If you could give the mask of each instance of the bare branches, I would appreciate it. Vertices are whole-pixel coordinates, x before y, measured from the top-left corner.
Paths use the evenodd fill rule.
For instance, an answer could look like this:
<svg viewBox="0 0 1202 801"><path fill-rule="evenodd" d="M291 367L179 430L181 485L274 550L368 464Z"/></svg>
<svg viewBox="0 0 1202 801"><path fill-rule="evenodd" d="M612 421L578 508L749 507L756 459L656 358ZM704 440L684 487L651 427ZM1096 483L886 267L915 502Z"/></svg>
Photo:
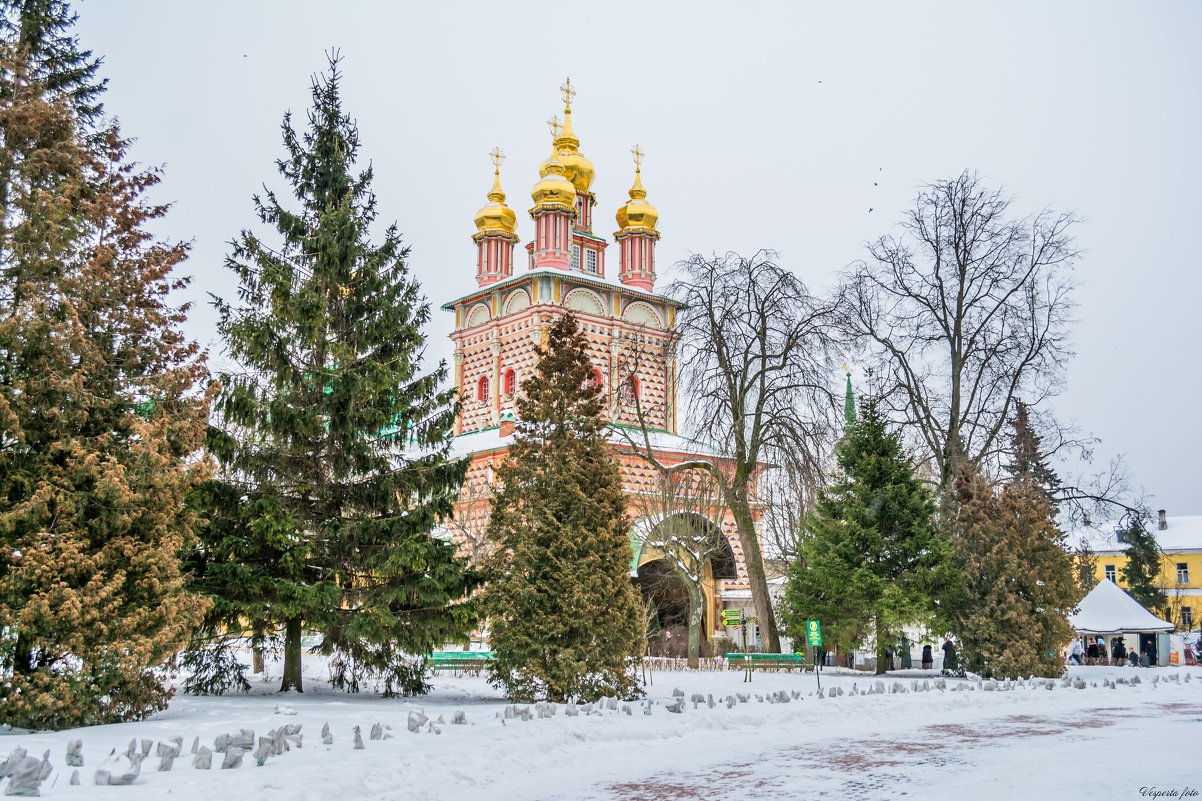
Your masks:
<svg viewBox="0 0 1202 801"><path fill-rule="evenodd" d="M645 410L639 410L640 432L624 436L641 458L669 479L686 471L705 470L718 489L736 525L766 650L776 651L779 644L756 523L763 507L760 486L768 462L794 460L811 470L819 464L836 412L836 398L830 387L832 307L815 299L797 277L772 262L773 253L761 250L749 259L732 253L712 258L694 256L677 267L685 273L668 291L686 305L678 318L679 351L688 400L687 435L706 444L704 457L666 461L659 456Z"/></svg>
<svg viewBox="0 0 1202 801"><path fill-rule="evenodd" d="M1018 220L1009 217L1010 199L1001 191L984 188L977 176L966 172L957 178L926 185L903 223L900 236L884 236L868 245L869 258L852 266L840 293L841 322L848 336L868 350L881 395L881 408L910 427L946 483L955 460L962 458L983 468L995 467L1000 437L1017 399L1035 407L1061 390L1066 362L1072 355L1068 334L1072 321L1073 266L1080 255L1070 236L1074 216L1049 210Z"/></svg>

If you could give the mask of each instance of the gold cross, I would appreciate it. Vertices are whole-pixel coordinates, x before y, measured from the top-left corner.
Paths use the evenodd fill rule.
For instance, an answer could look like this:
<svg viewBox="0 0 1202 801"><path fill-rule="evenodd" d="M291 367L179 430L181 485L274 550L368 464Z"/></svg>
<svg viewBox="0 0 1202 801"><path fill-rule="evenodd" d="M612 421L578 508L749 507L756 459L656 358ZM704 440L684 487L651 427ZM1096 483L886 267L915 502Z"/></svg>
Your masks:
<svg viewBox="0 0 1202 801"><path fill-rule="evenodd" d="M496 174L499 174L499 168L502 162L506 157L498 146L488 153L495 167Z"/></svg>
<svg viewBox="0 0 1202 801"><path fill-rule="evenodd" d="M553 138L558 137L561 126L558 116L556 115L547 120L547 124L551 131Z"/></svg>
<svg viewBox="0 0 1202 801"><path fill-rule="evenodd" d="M645 156L645 152L636 144L631 150L636 166L636 171L640 169L643 160Z"/></svg>
<svg viewBox="0 0 1202 801"><path fill-rule="evenodd" d="M572 98L576 95L576 91L571 86L570 77L565 79L565 83L561 85L560 90L564 98L565 108L570 108Z"/></svg>

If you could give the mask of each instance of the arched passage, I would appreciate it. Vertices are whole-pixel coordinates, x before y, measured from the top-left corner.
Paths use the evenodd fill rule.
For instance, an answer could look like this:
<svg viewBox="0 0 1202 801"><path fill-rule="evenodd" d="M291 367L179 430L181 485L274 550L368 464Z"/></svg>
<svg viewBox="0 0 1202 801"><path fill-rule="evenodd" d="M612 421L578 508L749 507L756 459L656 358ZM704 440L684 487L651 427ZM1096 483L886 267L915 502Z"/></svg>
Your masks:
<svg viewBox="0 0 1202 801"><path fill-rule="evenodd" d="M644 518L637 521L631 532L632 555L631 574L653 617L650 621L650 645L654 654L682 657L687 650L688 628L691 609L695 606L700 615L700 642L708 641L714 626L721 580L736 578L735 556L719 525L703 515L693 512L678 511Z"/></svg>

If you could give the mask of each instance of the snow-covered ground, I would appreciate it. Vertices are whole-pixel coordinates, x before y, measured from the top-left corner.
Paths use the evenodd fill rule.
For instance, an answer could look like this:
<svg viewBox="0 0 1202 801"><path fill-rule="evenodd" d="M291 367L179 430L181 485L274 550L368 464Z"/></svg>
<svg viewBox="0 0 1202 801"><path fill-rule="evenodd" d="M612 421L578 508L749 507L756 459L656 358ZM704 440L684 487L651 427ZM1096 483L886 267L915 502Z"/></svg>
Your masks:
<svg viewBox="0 0 1202 801"><path fill-rule="evenodd" d="M876 679L869 674L822 675L822 688L841 687L844 696L817 698L814 674L757 673L748 685L740 672L657 672L647 690L651 714L636 702L630 716L619 710L569 718L561 705L552 719L504 719L507 701L482 678L438 676L433 694L417 699L382 699L371 694L349 695L323 689L313 674L306 694L277 695L275 678L265 678L250 696L206 697L177 696L166 711L149 721L52 733L10 733L0 738L3 753L20 746L39 756L49 747L55 771L42 787L43 797L70 799L287 799L293 801L328 799L567 799L641 801L668 799L941 799L1152 798L1145 788L1181 793L1185 788L1202 789L1202 771L1195 756L1202 742L1202 668L1151 669L1083 667L1069 669L1088 686L986 691L975 682L948 680L948 690L861 695ZM211 748L216 737L247 727L259 735L287 723L303 723L304 745L256 767L249 754L239 769L221 770L219 753L210 771L194 770L189 752L194 736ZM182 735L185 749L171 772L159 773L153 751L132 787L94 787L93 772L113 748L124 752L131 738L162 740ZM69 740L83 739L82 786L70 786L64 755ZM688 702L680 715L664 709L676 689L715 697L716 707ZM406 723L411 709L447 721L435 732L409 733ZM908 690L934 674L905 670L885 677L887 687L898 681ZM391 726L389 739L369 740L374 723ZM1136 677L1143 683L1106 688L1105 679ZM750 692L750 700L727 709L725 697ZM354 750L352 729L360 725L366 748ZM320 730L328 721L335 742L321 745ZM784 692L789 703L769 703L766 695ZM467 725L450 725L456 710L465 712Z"/></svg>

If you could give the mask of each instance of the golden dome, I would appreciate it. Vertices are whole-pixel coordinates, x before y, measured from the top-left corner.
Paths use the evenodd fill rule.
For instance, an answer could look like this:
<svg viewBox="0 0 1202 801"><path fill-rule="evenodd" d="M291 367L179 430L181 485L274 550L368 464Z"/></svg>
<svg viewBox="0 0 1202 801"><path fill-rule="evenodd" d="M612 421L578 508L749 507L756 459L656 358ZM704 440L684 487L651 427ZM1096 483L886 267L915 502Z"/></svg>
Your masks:
<svg viewBox="0 0 1202 801"><path fill-rule="evenodd" d="M565 175L573 184L578 193L588 193L595 176L595 169L592 163L578 150L579 142L572 129L570 105L565 104L563 127L555 140L555 146L559 159L565 170Z"/></svg>
<svg viewBox="0 0 1202 801"><path fill-rule="evenodd" d="M535 205L533 211L549 207L560 207L564 210L574 212L576 207L576 191L572 182L566 177L564 168L553 148L551 156L543 163L543 168L540 172L541 178L532 189L532 199Z"/></svg>
<svg viewBox="0 0 1202 801"><path fill-rule="evenodd" d="M564 98L564 120L561 126L555 117L551 122L554 140L552 156L557 159L564 169L564 174L578 193L589 193L592 182L595 176L595 167L579 150L579 140L574 133L571 122L571 99L577 93L571 86L569 77L560 88ZM540 176L546 177L550 158L540 165Z"/></svg>
<svg viewBox="0 0 1202 801"><path fill-rule="evenodd" d="M515 235L516 216L513 210L505 205L506 196L502 190L499 179L499 163L504 157L498 149L492 152L495 168L493 187L487 195L489 202L476 213L474 221L479 233L489 233L500 232L511 236Z"/></svg>
<svg viewBox="0 0 1202 801"><path fill-rule="evenodd" d="M621 230L635 229L646 230L659 235L656 226L658 219L658 212L656 208L645 200L646 196L646 191L641 182L640 164L643 152L636 146L633 151L636 155L636 169L634 182L629 192L629 201L616 211L616 220Z"/></svg>

